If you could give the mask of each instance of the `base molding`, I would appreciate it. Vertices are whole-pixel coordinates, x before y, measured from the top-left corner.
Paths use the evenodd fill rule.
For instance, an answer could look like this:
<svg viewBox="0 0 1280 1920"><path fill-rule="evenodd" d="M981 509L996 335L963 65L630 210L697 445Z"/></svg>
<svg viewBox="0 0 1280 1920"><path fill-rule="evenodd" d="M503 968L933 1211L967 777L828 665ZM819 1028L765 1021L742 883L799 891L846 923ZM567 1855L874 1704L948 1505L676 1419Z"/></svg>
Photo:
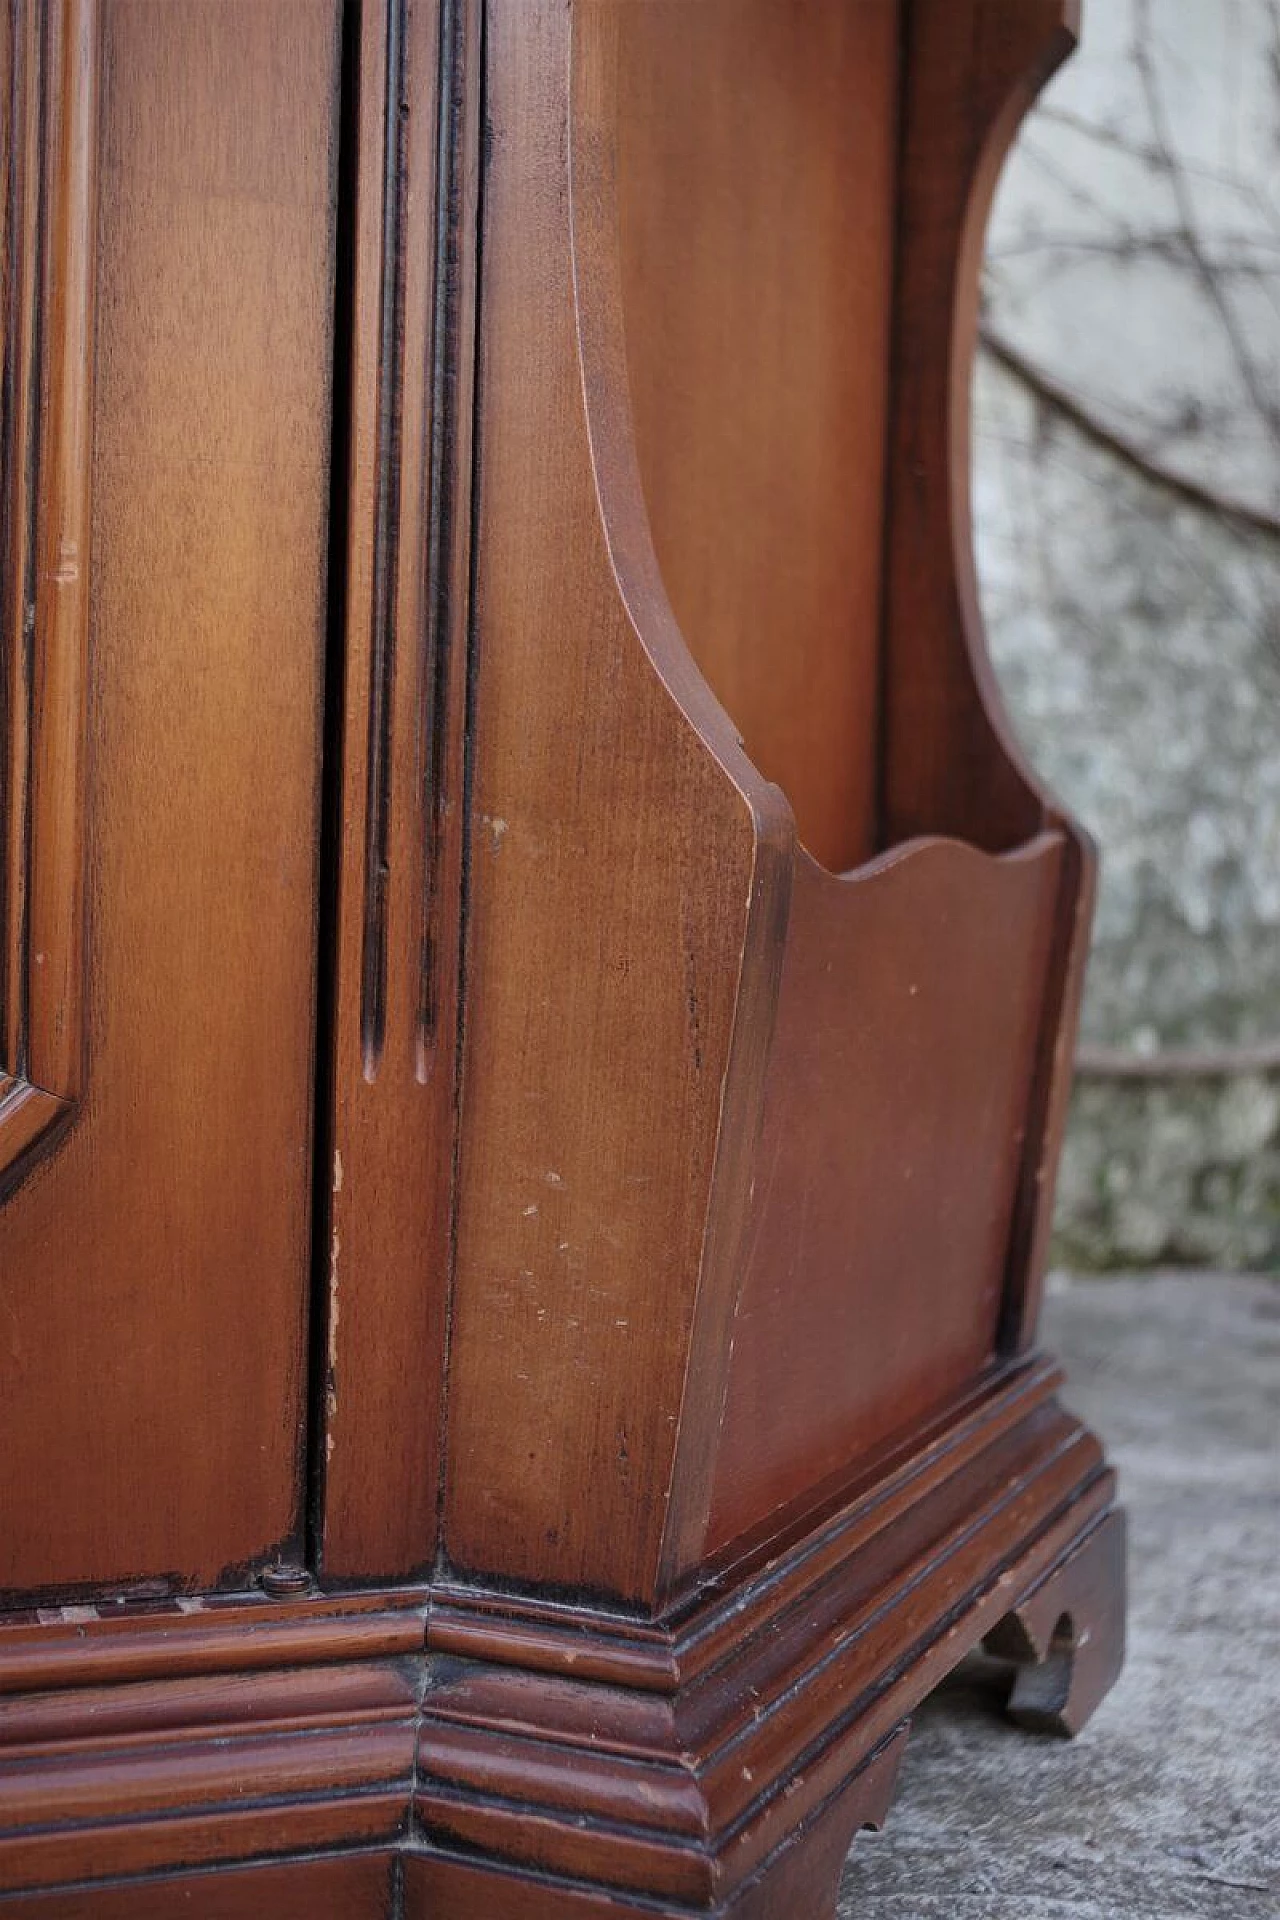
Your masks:
<svg viewBox="0 0 1280 1920"><path fill-rule="evenodd" d="M717 1920L829 1920L851 1842L860 1830L884 1826L908 1729L903 1725L801 1824L790 1831L758 1869L713 1907L689 1905L569 1880L536 1869L464 1858L433 1845L405 1856L406 1920L496 1920L626 1920L626 1916L681 1920L696 1913Z"/></svg>
<svg viewBox="0 0 1280 1920"><path fill-rule="evenodd" d="M1056 1400L1057 1372L1039 1361L995 1380L967 1409L774 1546L717 1573L666 1620L646 1622L446 1585L415 1596L364 1595L192 1610L173 1617L0 1630L0 1888L5 1893L287 1855L386 1851L405 1914L447 1920L645 1913L826 1920L853 1832L883 1819L911 1712L974 1646L1016 1663L1010 1711L1028 1726L1076 1732L1115 1678L1123 1651L1123 1521L1097 1440ZM42 1897L16 1909L63 1913ZM75 1911L97 1911L87 1890Z"/></svg>
<svg viewBox="0 0 1280 1920"><path fill-rule="evenodd" d="M1053 1397L1054 1375L1043 1370L990 1401L952 1456L931 1454L834 1515L729 1595L711 1597L671 1630L664 1646L579 1627L576 1649L554 1640L550 1624L515 1617L506 1647L492 1610L465 1629L458 1598L428 1624L428 1643L485 1648L488 1657L442 1657L424 1704L414 1821L429 1843L668 1903L673 1912L724 1912L785 1843L903 1734L915 1706L980 1642L1023 1662L1013 1706L1024 1719L1065 1689L1056 1722L1079 1726L1115 1676L1122 1652L1123 1523L1097 1442Z"/></svg>

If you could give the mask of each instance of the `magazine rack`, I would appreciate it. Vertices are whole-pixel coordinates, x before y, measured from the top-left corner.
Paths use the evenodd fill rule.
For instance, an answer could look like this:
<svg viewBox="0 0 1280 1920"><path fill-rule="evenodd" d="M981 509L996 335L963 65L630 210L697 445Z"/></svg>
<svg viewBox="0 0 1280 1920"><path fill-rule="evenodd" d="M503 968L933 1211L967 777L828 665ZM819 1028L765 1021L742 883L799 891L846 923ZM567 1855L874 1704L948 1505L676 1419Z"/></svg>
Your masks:
<svg viewBox="0 0 1280 1920"><path fill-rule="evenodd" d="M1066 1409L1035 1329L1092 897L1093 854L1012 742L985 655L968 529L968 408L983 230L999 167L1024 109L1073 39L1070 0L448 0L413 7L35 0L11 8L7 34L5 558L7 785L0 1277L11 1360L0 1505L0 1904L23 1917L394 1913L418 1920L595 1920L623 1914L829 1920L850 1839L884 1816L912 1709L976 1645L1009 1660L1014 1717L1073 1733L1116 1677L1123 1645L1123 1521L1098 1443Z"/></svg>

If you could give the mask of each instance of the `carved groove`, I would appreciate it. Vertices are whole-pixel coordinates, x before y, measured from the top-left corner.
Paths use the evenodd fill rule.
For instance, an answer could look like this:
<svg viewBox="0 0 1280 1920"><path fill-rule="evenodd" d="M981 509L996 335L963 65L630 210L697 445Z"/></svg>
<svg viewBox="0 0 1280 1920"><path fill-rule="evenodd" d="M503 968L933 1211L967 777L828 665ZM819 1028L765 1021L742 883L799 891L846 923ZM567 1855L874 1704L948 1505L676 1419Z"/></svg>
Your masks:
<svg viewBox="0 0 1280 1920"><path fill-rule="evenodd" d="M447 930L441 923L441 912L454 906L443 898L440 881L445 765L450 717L448 645L457 588L465 589L466 555L458 550L458 492L467 463L466 431L462 368L472 346L461 337L467 311L468 175L474 160L470 150L469 90L474 80L468 69L469 19L463 0L443 0L440 31L440 116L437 160L436 271L432 342L430 525L426 603L427 633L421 688L421 781L425 844L423 918L418 968L417 1069L419 1080L427 1079L436 1038L439 1008L438 963Z"/></svg>
<svg viewBox="0 0 1280 1920"><path fill-rule="evenodd" d="M325 1572L346 1577L419 1573L434 1558L439 1417L443 1347L455 1115L462 847L462 727L470 557L471 372L479 131L479 0L442 0L416 8L385 0L362 6L351 30L348 66L349 245L337 292L349 337L339 375L348 396L335 493L341 550L341 675L334 674L330 844L335 932L331 1001L331 1119L318 1157L316 1374L327 1409L317 1455L317 1522ZM405 1431L428 1433L425 1456L404 1445ZM360 1272L360 1289L342 1293L346 1273Z"/></svg>
<svg viewBox="0 0 1280 1920"><path fill-rule="evenodd" d="M72 1109L83 1088L84 780L86 726L89 510L98 29L97 0L64 0L47 8L31 0L11 0L1 31L11 134L3 175L3 357L0 468L4 514L0 537L2 699L0 729L6 825L0 891L0 1179L11 1187L28 1155Z"/></svg>
<svg viewBox="0 0 1280 1920"><path fill-rule="evenodd" d="M27 1015L26 923L31 632L33 523L28 504L33 497L35 442L31 424L38 410L38 396L31 391L36 367L35 330L39 323L40 69L41 47L32 9L13 4L6 20L10 139L5 152L3 435L3 528L5 669L3 681L6 832L3 906L4 938L0 948L0 999L3 1003L3 1062L15 1075L24 1071ZM3 1106L11 1112L15 1094L11 1091Z"/></svg>
<svg viewBox="0 0 1280 1920"><path fill-rule="evenodd" d="M405 277L405 131L404 0L389 9L386 78L382 275L380 321L380 374L376 508L371 637L363 959L362 964L361 1043L366 1078L375 1079L385 1043L387 974L387 902L389 880L393 702L397 631L396 610L399 557L399 513Z"/></svg>
<svg viewBox="0 0 1280 1920"><path fill-rule="evenodd" d="M457 477L465 458L459 366L467 344L461 337L466 298L464 214L470 158L467 134L467 8L446 0L440 12L440 92L434 220L435 294L431 325L428 547L418 666L417 794L422 842L422 918L417 953L416 1071L423 1082L429 1075L437 1024L443 766L449 721L447 641L457 573ZM409 110L404 0L389 12L386 89L377 489L371 624L361 1042L365 1077L376 1079L386 1041L396 674L401 671L402 463L405 452L405 330L408 173L406 130Z"/></svg>

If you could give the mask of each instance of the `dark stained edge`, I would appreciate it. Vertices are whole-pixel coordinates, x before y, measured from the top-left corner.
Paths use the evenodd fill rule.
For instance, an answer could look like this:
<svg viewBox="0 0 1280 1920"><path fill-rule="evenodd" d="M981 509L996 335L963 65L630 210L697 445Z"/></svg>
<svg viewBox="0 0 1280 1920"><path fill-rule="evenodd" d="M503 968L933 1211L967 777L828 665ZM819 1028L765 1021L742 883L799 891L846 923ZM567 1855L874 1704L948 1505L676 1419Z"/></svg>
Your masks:
<svg viewBox="0 0 1280 1920"><path fill-rule="evenodd" d="M329 1367L327 1285L337 1068L332 1037L336 1025L339 897L344 798L343 763L350 523L348 476L350 470L355 332L354 308L360 58L364 0L344 0L338 73L340 94L335 163L336 228L335 235L327 595L322 726L317 920L318 948L315 1020L311 1278L308 1321L306 1504L306 1564L313 1570L320 1566L324 1491L323 1466Z"/></svg>
<svg viewBox="0 0 1280 1920"><path fill-rule="evenodd" d="M445 1570L443 1543L447 1490L450 1372L458 1251L462 1132L469 985L468 966L472 886L472 841L478 636L478 541L472 536L480 515L484 365L481 301L485 240L485 177L488 155L486 7L483 0L444 0L457 34L449 91L451 113L457 116L451 132L451 171L460 182L469 181L473 207L472 234L464 259L466 302L459 305L455 351L465 355L466 380L455 389L455 418L465 395L470 426L465 467L454 472L455 498L464 492L467 503L465 538L453 576L466 600L449 608L449 626L463 652L460 668L462 716L460 755L456 956L456 1010L452 1036L453 1126L447 1244L446 1299L435 1499L437 1527L436 1576ZM451 210L455 205L452 179L448 191ZM439 905L432 873L433 908ZM440 609L440 632L444 631L444 610Z"/></svg>
<svg viewBox="0 0 1280 1920"><path fill-rule="evenodd" d="M387 887L389 868L393 692L397 650L396 611L400 539L400 467L402 434L405 277L406 117L405 31L406 0L392 0L387 13L388 33L384 115L384 182L377 454L377 498L375 528L367 772L364 922L361 1010L361 1048L366 1079L376 1080L385 1038L387 978Z"/></svg>

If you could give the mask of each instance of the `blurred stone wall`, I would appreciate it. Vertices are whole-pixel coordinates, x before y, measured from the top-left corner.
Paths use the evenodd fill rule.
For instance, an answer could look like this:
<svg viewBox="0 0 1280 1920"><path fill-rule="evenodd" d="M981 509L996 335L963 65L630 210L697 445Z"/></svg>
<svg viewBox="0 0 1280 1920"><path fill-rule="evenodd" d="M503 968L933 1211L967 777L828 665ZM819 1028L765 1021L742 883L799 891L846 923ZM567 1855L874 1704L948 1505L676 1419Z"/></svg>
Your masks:
<svg viewBox="0 0 1280 1920"><path fill-rule="evenodd" d="M1103 878L1085 1013L1080 1079L1060 1191L1058 1257L1088 1266L1179 1261L1269 1268L1280 1264L1280 0L1086 0L1085 42L1028 120L1003 181L988 241L981 358L974 391L976 542L991 644L1013 719L1036 764L1103 847Z"/></svg>

